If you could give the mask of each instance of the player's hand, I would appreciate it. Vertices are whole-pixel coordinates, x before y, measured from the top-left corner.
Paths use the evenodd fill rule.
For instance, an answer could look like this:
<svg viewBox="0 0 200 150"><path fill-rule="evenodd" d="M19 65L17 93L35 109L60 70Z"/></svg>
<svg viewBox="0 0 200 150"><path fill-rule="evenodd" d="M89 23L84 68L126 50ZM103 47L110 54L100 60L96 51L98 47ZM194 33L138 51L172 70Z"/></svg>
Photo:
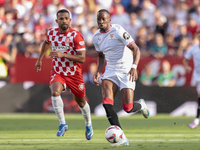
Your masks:
<svg viewBox="0 0 200 150"><path fill-rule="evenodd" d="M100 76L100 73L98 71L93 77L93 81L98 87L99 85L99 84L98 80Z"/></svg>
<svg viewBox="0 0 200 150"><path fill-rule="evenodd" d="M131 76L129 77L129 81L133 81L132 82L137 80L138 78L137 70L133 68L131 68L131 69L127 75L127 76Z"/></svg>
<svg viewBox="0 0 200 150"><path fill-rule="evenodd" d="M187 72L189 72L193 69L189 66L186 66L185 68Z"/></svg>
<svg viewBox="0 0 200 150"><path fill-rule="evenodd" d="M54 52L50 52L49 56L52 58L62 58L64 54L65 53L63 53L59 51L52 51Z"/></svg>
<svg viewBox="0 0 200 150"><path fill-rule="evenodd" d="M37 60L37 61L35 65L35 70L36 72L41 71L42 61Z"/></svg>

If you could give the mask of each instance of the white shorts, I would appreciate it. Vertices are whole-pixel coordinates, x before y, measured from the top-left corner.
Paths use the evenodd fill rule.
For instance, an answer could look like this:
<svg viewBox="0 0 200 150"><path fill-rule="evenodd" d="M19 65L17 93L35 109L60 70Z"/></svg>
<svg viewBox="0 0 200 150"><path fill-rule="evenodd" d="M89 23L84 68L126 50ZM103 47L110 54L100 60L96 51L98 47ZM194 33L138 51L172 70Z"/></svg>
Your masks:
<svg viewBox="0 0 200 150"><path fill-rule="evenodd" d="M127 88L135 90L135 81L132 82L132 81L133 80L129 81L130 76L127 76L127 74L117 74L113 75L113 74L111 75L107 73L105 74L103 74L102 79L106 79L111 81L115 83L119 88L120 90L124 88Z"/></svg>

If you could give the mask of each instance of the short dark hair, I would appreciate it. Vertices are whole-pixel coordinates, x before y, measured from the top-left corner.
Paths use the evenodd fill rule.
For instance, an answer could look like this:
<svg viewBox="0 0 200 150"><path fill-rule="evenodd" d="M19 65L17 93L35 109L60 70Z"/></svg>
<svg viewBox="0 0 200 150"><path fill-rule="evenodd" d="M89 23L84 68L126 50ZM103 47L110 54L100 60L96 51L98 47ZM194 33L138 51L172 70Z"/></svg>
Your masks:
<svg viewBox="0 0 200 150"><path fill-rule="evenodd" d="M65 12L69 14L71 19L71 15L70 12L66 9L62 9L57 12L57 16L58 18L58 13L64 13Z"/></svg>
<svg viewBox="0 0 200 150"><path fill-rule="evenodd" d="M103 12L107 12L105 13L109 14L110 17L110 12L108 10L104 9L100 9L98 12L98 13Z"/></svg>

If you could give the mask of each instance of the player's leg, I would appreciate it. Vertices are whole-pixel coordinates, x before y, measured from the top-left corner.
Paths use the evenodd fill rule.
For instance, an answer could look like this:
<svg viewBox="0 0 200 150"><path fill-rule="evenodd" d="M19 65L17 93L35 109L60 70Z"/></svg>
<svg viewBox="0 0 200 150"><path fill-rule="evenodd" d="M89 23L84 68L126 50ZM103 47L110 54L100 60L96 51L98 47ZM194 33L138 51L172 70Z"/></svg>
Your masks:
<svg viewBox="0 0 200 150"><path fill-rule="evenodd" d="M123 109L128 113L141 111L141 112L145 118L148 118L149 116L149 111L145 102L143 99L140 99L139 102L133 102L134 96L135 85L135 81L133 82L129 80L130 77L125 74L126 75L120 76L117 77L120 78L120 87L122 98Z"/></svg>
<svg viewBox="0 0 200 150"><path fill-rule="evenodd" d="M133 103L134 95L134 91L131 89L127 88L123 88L121 91L122 101L122 103L124 111L126 111L128 113L132 112L136 112L140 111L142 107L140 103L134 102Z"/></svg>
<svg viewBox="0 0 200 150"><path fill-rule="evenodd" d="M86 139L89 140L93 137L93 132L92 125L91 116L90 107L88 103L87 102L86 100L85 102L85 97L83 97L81 98L74 95L76 101L81 111L85 121L86 133L85 131Z"/></svg>
<svg viewBox="0 0 200 150"><path fill-rule="evenodd" d="M107 117L111 125L116 125L120 127L121 129L121 126L119 122L117 114L114 109L113 106L114 102L114 98L117 92L118 88L118 86L113 82L109 80L105 79L103 80L102 81L102 92L103 100L102 102L106 112ZM126 134L123 134L122 139L123 140L121 140L117 143L112 144L109 146L128 146L129 144L129 142L125 135Z"/></svg>
<svg viewBox="0 0 200 150"><path fill-rule="evenodd" d="M114 98L117 92L118 88L118 86L113 82L109 80L105 79L102 80L102 86L101 84L102 90L102 95L103 99L102 103L104 108L106 112L107 117L111 125L116 125L120 127L121 129L121 126L119 122L117 114L114 109L113 106L114 102Z"/></svg>
<svg viewBox="0 0 200 150"><path fill-rule="evenodd" d="M133 101L134 93L132 89L125 88L121 90L122 101L123 105L123 109L127 112L129 113L130 112L135 112L140 111L141 107L141 104L137 103L134 103L133 105ZM111 146L128 146L129 144L129 142L125 135L125 133L122 137L122 140L117 143L112 144Z"/></svg>
<svg viewBox="0 0 200 150"><path fill-rule="evenodd" d="M122 90L121 88L122 103L124 111L126 111L128 113L134 112L138 112L141 111L144 117L147 118L148 118L149 115L149 111L144 100L142 99L139 100L139 102L133 102L134 96L134 90L130 88L123 88Z"/></svg>
<svg viewBox="0 0 200 150"><path fill-rule="evenodd" d="M93 137L93 131L91 117L90 107L86 100L85 99L85 86L84 81L81 74L80 75L76 75L66 78L67 83L69 88L74 95L75 100L77 103L81 111L85 121L85 126L86 130L85 135L86 135L86 139L89 140Z"/></svg>
<svg viewBox="0 0 200 150"><path fill-rule="evenodd" d="M194 119L192 123L188 124L188 128L189 127L192 129L197 128L199 124L199 120L200 110L200 82L198 82L196 87L198 94L198 101L197 114L195 119Z"/></svg>
<svg viewBox="0 0 200 150"><path fill-rule="evenodd" d="M68 130L68 125L66 123L64 114L63 103L62 99L60 95L64 87L63 88L63 84L62 84L58 81L51 83L50 87L51 91L51 93L52 105L57 116L59 120L60 124L59 129L57 133L57 136L63 136L66 130Z"/></svg>

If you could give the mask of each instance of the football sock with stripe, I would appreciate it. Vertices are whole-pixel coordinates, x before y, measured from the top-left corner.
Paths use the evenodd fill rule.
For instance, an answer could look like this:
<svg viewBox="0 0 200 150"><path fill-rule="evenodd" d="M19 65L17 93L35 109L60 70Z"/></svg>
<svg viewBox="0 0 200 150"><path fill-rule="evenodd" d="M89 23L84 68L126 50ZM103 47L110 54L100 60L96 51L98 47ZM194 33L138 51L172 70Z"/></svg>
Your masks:
<svg viewBox="0 0 200 150"><path fill-rule="evenodd" d="M86 126L90 126L91 124L91 118L90 107L88 103L86 102L83 108L79 107L81 111L85 121L85 124Z"/></svg>
<svg viewBox="0 0 200 150"><path fill-rule="evenodd" d="M121 129L121 126L119 122L117 114L114 109L113 106L114 105L108 104L103 104L103 106L105 109L107 117L111 125L116 125L120 127Z"/></svg>
<svg viewBox="0 0 200 150"><path fill-rule="evenodd" d="M125 111L128 113L135 112L137 112L141 110L142 108L141 104L136 102L132 103L131 104L133 105L131 110L129 109L128 109L130 111L126 111L127 109L124 108L126 108L125 105L127 104L123 104L123 107Z"/></svg>
<svg viewBox="0 0 200 150"><path fill-rule="evenodd" d="M59 120L60 124L66 124L65 118L64 114L63 103L61 96L51 96L52 101L52 105L57 116Z"/></svg>

